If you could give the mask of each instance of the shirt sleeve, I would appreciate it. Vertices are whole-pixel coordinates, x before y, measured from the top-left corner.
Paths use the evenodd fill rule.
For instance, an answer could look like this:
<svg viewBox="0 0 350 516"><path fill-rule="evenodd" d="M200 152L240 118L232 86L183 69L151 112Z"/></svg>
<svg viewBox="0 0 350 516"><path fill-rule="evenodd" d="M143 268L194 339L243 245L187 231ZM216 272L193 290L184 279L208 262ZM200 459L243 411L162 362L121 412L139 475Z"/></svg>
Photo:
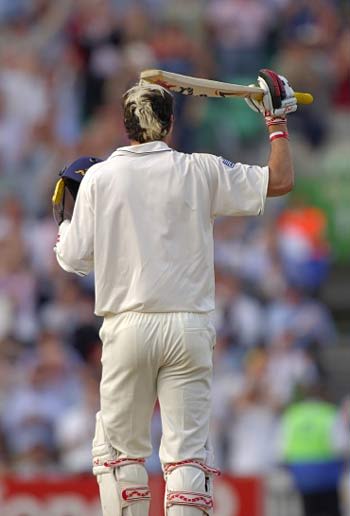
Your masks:
<svg viewBox="0 0 350 516"><path fill-rule="evenodd" d="M211 200L211 213L212 217L224 215L259 215L263 213L267 194L269 170L267 166L263 167L256 165L250 165L239 163L234 164L227 160L217 156L208 154L201 154L202 167L204 166L209 180L209 184Z"/></svg>
<svg viewBox="0 0 350 516"><path fill-rule="evenodd" d="M54 250L58 262L61 267L68 272L72 272L84 277L93 270L94 262L94 215L92 199L92 182L86 175L80 185L74 208L72 219L71 221L65 220L60 226L57 241Z"/></svg>

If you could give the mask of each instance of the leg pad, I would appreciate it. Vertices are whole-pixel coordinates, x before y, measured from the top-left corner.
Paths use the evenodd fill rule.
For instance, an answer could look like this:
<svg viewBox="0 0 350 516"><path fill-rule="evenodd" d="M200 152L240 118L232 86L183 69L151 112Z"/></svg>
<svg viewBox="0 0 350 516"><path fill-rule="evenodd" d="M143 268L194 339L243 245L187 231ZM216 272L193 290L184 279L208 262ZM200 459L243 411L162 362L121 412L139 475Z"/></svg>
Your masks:
<svg viewBox="0 0 350 516"><path fill-rule="evenodd" d="M93 459L93 472L97 479L99 486L103 516L141 516L148 515L148 511L151 497L150 490L148 484L148 476L144 464L145 460L142 458L122 458L118 457L118 452L111 447L107 440L100 414L98 414L96 421L96 431L92 449Z"/></svg>
<svg viewBox="0 0 350 516"><path fill-rule="evenodd" d="M201 514L205 514L209 516L213 515L213 504L211 480L211 476L215 474L220 474L217 470L195 460L187 460L175 463L169 463L163 466L166 480L166 491L165 502L166 514L171 514L175 516L177 514L183 514L179 506L185 506L189 508L193 508L191 512L186 511L186 514L196 516ZM178 510L174 509L177 505Z"/></svg>

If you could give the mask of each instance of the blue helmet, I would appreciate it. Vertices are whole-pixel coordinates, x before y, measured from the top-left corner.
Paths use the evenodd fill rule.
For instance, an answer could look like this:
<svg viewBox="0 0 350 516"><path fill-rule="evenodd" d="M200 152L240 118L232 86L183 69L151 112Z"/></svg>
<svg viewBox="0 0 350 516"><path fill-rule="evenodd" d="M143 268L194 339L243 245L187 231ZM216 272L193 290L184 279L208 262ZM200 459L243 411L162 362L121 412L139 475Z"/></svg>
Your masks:
<svg viewBox="0 0 350 516"><path fill-rule="evenodd" d="M69 165L63 168L59 173L59 175L63 180L66 186L75 200L79 187L79 186L85 174L89 168L95 164L104 161L98 158L89 156L84 156L79 158L74 161Z"/></svg>
<svg viewBox="0 0 350 516"><path fill-rule="evenodd" d="M55 220L59 224L65 219L70 219L80 184L85 174L89 168L95 164L104 161L98 158L88 156L84 156L77 159L67 166L62 169L59 173L60 179L57 181L52 199L54 215Z"/></svg>

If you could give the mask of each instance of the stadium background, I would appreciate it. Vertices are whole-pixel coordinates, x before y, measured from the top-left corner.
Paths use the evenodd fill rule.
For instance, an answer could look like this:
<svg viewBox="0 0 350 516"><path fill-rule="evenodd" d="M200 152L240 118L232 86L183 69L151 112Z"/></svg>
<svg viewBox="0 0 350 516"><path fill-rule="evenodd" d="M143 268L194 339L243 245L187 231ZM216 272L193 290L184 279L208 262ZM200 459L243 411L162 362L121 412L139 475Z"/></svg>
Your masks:
<svg viewBox="0 0 350 516"><path fill-rule="evenodd" d="M286 75L296 90L313 92L316 101L290 117L289 124L296 171L296 189L289 197L268 201L264 217L218 220L215 227L217 295L215 369L212 431L218 466L228 475L263 479L268 514L299 515L299 503L280 454L280 423L287 408L319 383L339 412L344 440L341 451L346 464L349 452L350 346L350 272L349 267L350 173L350 5L348 0L138 0L0 0L0 453L1 491L4 497L6 476L10 474L16 479L57 479L68 474L87 474L90 470L90 445L98 402L100 367L99 321L93 314L93 278L79 279L59 270L52 251L57 229L52 218L50 196L60 168L80 155L108 156L117 146L126 145L119 100L126 87L136 81L140 69L155 68L246 84L254 82L260 67L270 67ZM176 97L176 129L173 143L178 150L212 152L234 161L265 164L269 152L263 121L241 101ZM156 475L161 471L156 453L160 434L159 414L156 409L153 421L155 453L149 461L149 470ZM340 485L345 515L349 515L349 480L346 468ZM0 495L0 507L10 510Z"/></svg>

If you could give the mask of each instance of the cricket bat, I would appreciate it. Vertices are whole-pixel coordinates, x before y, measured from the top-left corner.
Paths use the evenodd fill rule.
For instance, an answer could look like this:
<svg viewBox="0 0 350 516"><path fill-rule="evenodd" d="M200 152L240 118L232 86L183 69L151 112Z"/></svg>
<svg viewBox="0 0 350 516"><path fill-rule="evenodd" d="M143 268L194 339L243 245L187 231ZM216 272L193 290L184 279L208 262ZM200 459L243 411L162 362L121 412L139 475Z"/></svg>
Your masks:
<svg viewBox="0 0 350 516"><path fill-rule="evenodd" d="M141 72L140 79L151 83L158 84L172 91L191 96L212 97L226 98L239 97L252 97L260 101L263 96L263 91L260 87L240 85L201 78L193 77L165 71L153 69L148 69ZM295 96L299 104L311 104L313 101L313 96L309 93L295 92Z"/></svg>

